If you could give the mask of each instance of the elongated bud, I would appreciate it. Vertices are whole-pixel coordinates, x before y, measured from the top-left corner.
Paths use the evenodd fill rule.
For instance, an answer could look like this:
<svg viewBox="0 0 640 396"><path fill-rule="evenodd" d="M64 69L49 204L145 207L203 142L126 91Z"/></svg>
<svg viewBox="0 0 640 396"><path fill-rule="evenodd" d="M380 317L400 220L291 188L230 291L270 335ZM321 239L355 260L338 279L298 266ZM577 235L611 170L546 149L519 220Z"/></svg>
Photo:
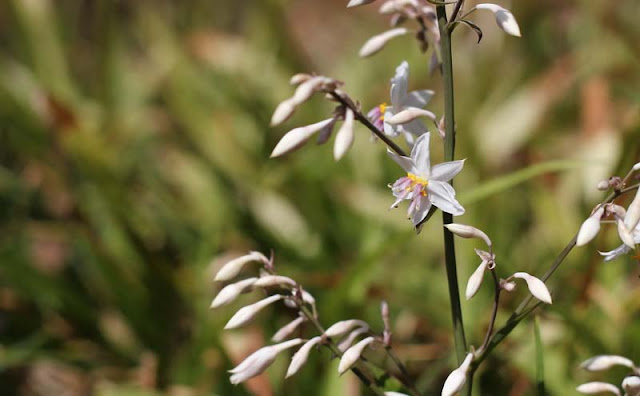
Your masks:
<svg viewBox="0 0 640 396"><path fill-rule="evenodd" d="M276 275L267 275L261 277L254 282L254 287L260 287L287 286L296 286L296 282L292 279L288 277L284 276Z"/></svg>
<svg viewBox="0 0 640 396"><path fill-rule="evenodd" d="M626 394L630 396L636 396L640 395L640 377L633 375L635 376L629 376L625 377L622 383L622 387Z"/></svg>
<svg viewBox="0 0 640 396"><path fill-rule="evenodd" d="M625 224L624 219L618 217L616 220L618 233L620 237L624 244L633 249L635 248L635 242L632 234Z"/></svg>
<svg viewBox="0 0 640 396"><path fill-rule="evenodd" d="M393 125L401 124L405 124L410 122L420 117L426 117L430 119L435 122L436 118L435 114L432 112L427 110L414 107L410 107L397 113L388 119L385 119L386 122Z"/></svg>
<svg viewBox="0 0 640 396"><path fill-rule="evenodd" d="M261 253L253 251L246 255L237 258L228 262L219 270L214 279L216 281L227 281L232 279L239 274L245 265L251 262L256 262L267 263L270 261Z"/></svg>
<svg viewBox="0 0 640 396"><path fill-rule="evenodd" d="M626 227L630 230L634 230L638 224L640 220L640 189L639 187L634 198L627 209L626 215L624 220Z"/></svg>
<svg viewBox="0 0 640 396"><path fill-rule="evenodd" d="M273 114L269 125L273 127L281 124L287 120L292 116L296 109L296 105L294 101L290 98L281 102L276 108Z"/></svg>
<svg viewBox="0 0 640 396"><path fill-rule="evenodd" d="M319 122L306 126L293 129L284 135L278 143L271 154L271 158L286 154L297 149L303 145L312 135L320 130L333 121L333 117Z"/></svg>
<svg viewBox="0 0 640 396"><path fill-rule="evenodd" d="M603 382L590 382L581 385L576 388L576 392L577 391L584 394L599 394L605 392L611 393L615 395L620 396L620 392L618 388L611 384Z"/></svg>
<svg viewBox="0 0 640 396"><path fill-rule="evenodd" d="M246 306L242 308L238 311L234 315L228 322L223 329L232 329L236 328L241 327L251 322L256 315L264 308L269 305L285 297L281 295L273 295L253 304Z"/></svg>
<svg viewBox="0 0 640 396"><path fill-rule="evenodd" d="M604 213L604 207L600 207L586 220L585 220L581 226L577 236L576 243L577 246L582 246L590 242L596 236L600 229L600 222L602 217Z"/></svg>
<svg viewBox="0 0 640 396"><path fill-rule="evenodd" d="M472 226L462 224L452 223L450 224L446 224L445 226L449 231L458 236L464 238L475 238L482 239L488 246L492 246L492 242L488 236L482 231Z"/></svg>
<svg viewBox="0 0 640 396"><path fill-rule="evenodd" d="M368 324L361 320L352 319L350 320L346 320L340 321L335 323L326 330L324 334L327 337L335 337L342 336L356 327L364 327L368 328Z"/></svg>
<svg viewBox="0 0 640 396"><path fill-rule="evenodd" d="M636 163L632 168L632 171L636 171L640 170L640 162Z"/></svg>
<svg viewBox="0 0 640 396"><path fill-rule="evenodd" d="M350 332L347 337L340 341L337 346L339 350L343 353L350 348L356 339L370 330L362 327Z"/></svg>
<svg viewBox="0 0 640 396"><path fill-rule="evenodd" d="M283 341L293 333L306 319L302 316L300 316L278 330L272 337L272 341L279 342Z"/></svg>
<svg viewBox="0 0 640 396"><path fill-rule="evenodd" d="M341 375L353 366L361 356L365 348L375 341L375 337L367 337L351 347L345 351L343 355L340 360L338 370L339 374Z"/></svg>
<svg viewBox="0 0 640 396"><path fill-rule="evenodd" d="M321 342L323 340L319 335L306 342L293 356L290 364L287 370L285 378L288 378L293 375L297 373L303 365L307 362L309 354L312 348Z"/></svg>
<svg viewBox="0 0 640 396"><path fill-rule="evenodd" d="M344 122L338 131L335 138L334 147L334 158L336 161L340 160L352 145L354 140L354 132L353 128L354 120L354 112L350 109L346 109L345 114L345 118Z"/></svg>
<svg viewBox="0 0 640 396"><path fill-rule="evenodd" d="M304 341L300 339L294 339L278 344L261 348L246 358L246 359L233 369L228 371L231 373L230 382L235 385L243 382L262 373L265 370L273 363L278 354L291 347L301 344Z"/></svg>
<svg viewBox="0 0 640 396"><path fill-rule="evenodd" d="M634 369L635 367L632 361L625 357L617 355L598 355L587 360L582 363L580 367L588 371L600 371L609 369L615 366L622 366Z"/></svg>
<svg viewBox="0 0 640 396"><path fill-rule="evenodd" d="M402 393L390 391L388 392L384 392L384 396L409 396L409 395Z"/></svg>
<svg viewBox="0 0 640 396"><path fill-rule="evenodd" d="M216 308L230 303L236 299L239 295L251 287L258 278L253 277L234 283L230 284L221 289L212 302L210 308Z"/></svg>
<svg viewBox="0 0 640 396"><path fill-rule="evenodd" d="M521 35L519 27L517 22L515 18L510 11L506 9L495 4L484 3L476 5L475 9L485 10L489 10L494 13L495 19L498 26L504 31L508 34L513 36L520 37Z"/></svg>
<svg viewBox="0 0 640 396"><path fill-rule="evenodd" d="M445 381L441 394L443 396L452 396L461 390L464 385L466 381L466 377L473 357L473 353L468 353L460 367L451 372Z"/></svg>
<svg viewBox="0 0 640 396"><path fill-rule="evenodd" d="M328 78L323 76L315 76L300 84L291 99L295 105L299 105L305 102L320 88L326 83L332 81Z"/></svg>
<svg viewBox="0 0 640 396"><path fill-rule="evenodd" d="M305 73L298 73L291 77L289 83L292 85L298 85L308 80L313 77L309 74Z"/></svg>
<svg viewBox="0 0 640 396"><path fill-rule="evenodd" d="M389 41L394 38L408 33L408 30L405 28L395 28L374 36L369 39L362 47L359 52L359 57L367 57L372 55L376 53L382 49L387 43Z"/></svg>
<svg viewBox="0 0 640 396"><path fill-rule="evenodd" d="M486 261L484 259L478 267L470 277L467 284L466 291L465 295L467 300L471 299L478 291L483 279L485 271L489 263Z"/></svg>
<svg viewBox="0 0 640 396"><path fill-rule="evenodd" d="M350 8L364 5L369 4L374 2L376 0L350 0L348 4L347 3L347 8Z"/></svg>
<svg viewBox="0 0 640 396"><path fill-rule="evenodd" d="M552 299L550 294L545 284L539 279L525 272L518 272L514 274L513 273L513 277L525 280L527 284L528 288L532 295L541 301L548 304L552 304Z"/></svg>

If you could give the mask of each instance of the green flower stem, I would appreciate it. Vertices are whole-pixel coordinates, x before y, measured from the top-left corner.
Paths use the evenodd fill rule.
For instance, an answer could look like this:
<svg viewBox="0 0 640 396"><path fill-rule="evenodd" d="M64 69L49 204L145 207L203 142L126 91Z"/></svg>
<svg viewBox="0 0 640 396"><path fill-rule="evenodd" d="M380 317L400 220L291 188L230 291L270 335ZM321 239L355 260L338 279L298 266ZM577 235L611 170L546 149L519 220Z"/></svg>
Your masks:
<svg viewBox="0 0 640 396"><path fill-rule="evenodd" d="M440 34L440 52L442 60L442 70L444 94L444 116L445 128L444 151L444 161L452 161L454 157L455 143L454 100L451 43L445 5L437 5L436 10ZM460 300L455 251L454 236L449 230L443 227L444 231L445 259L453 326L453 330L457 361L460 365L465 358L467 350ZM452 223L453 215L443 212L443 221L444 225Z"/></svg>

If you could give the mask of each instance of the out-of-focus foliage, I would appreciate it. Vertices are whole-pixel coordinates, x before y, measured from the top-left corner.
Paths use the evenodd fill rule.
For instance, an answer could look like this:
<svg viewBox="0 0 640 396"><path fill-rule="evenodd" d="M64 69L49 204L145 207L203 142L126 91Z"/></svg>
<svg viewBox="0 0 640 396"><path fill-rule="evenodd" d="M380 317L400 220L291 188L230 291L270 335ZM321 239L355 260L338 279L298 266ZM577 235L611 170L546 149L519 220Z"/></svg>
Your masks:
<svg viewBox="0 0 640 396"><path fill-rule="evenodd" d="M355 317L379 324L377 309L382 298L390 302L398 351L426 394L436 394L452 365L450 326L439 215L415 237L402 209L386 211L393 199L385 186L401 173L361 127L353 150L339 164L333 161L330 146L306 147L284 159L268 160L270 150L287 129L325 118L332 109L319 98L313 100L281 128L267 128L275 104L292 93L287 77L299 71L316 72L346 81L345 89L368 108L387 100L388 79L403 58L412 64L412 87L440 90L440 77L427 75L428 61L408 37L396 40L373 59L357 59L357 49L369 36L386 28L374 6L345 10L346 1L147 0L143 1L7 0L0 5L0 395L127 395L358 394L357 385L349 374L339 379L327 353L317 354L297 377L283 381L286 359L279 359L267 375L233 388L225 371L262 344L291 316L284 308L273 308L247 330L223 333L220 329L241 303L211 312L208 306L213 295L212 274L225 259L252 249L275 252L279 271L298 280L316 295L323 323ZM523 39L508 38L494 27L491 14L477 16L485 34L480 45L471 31L457 30L454 44L459 158L468 158L456 186L468 213L460 220L483 228L494 240L500 274L505 276L517 269L540 275L577 229L601 194L594 189L596 181L627 168L640 157L640 53L638 49L640 4L637 0L544 1L506 3L520 22ZM618 244L613 231L573 253L553 279L554 305L540 312L548 392L565 395L587 378L575 368L582 359L600 353L620 353L637 358L640 340L638 267L630 257L603 265L594 248L607 250ZM499 348L477 378L477 395L532 394L536 380L532 324L526 322ZM491 292L488 288L463 306L469 343L480 345L490 310ZM464 283L477 264L472 241L458 241L460 279ZM521 290L506 298L499 324L525 293ZM501 184L490 183L498 177L529 167ZM431 108L441 115L439 91ZM434 158L442 158L438 140L434 138Z"/></svg>

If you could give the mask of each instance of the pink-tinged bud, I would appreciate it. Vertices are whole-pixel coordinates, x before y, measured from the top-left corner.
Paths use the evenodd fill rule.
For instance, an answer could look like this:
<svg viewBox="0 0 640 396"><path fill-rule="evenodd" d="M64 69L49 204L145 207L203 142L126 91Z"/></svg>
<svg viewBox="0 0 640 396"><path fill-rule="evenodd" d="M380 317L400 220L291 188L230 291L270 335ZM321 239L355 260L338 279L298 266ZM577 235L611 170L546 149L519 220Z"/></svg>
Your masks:
<svg viewBox="0 0 640 396"><path fill-rule="evenodd" d="M316 304L316 300L315 299L310 293L305 290L302 290L302 300L303 302L311 305L315 305Z"/></svg>
<svg viewBox="0 0 640 396"><path fill-rule="evenodd" d="M365 348L375 341L375 337L367 337L345 351L340 360L338 370L339 375L341 375L353 366L358 360L361 356Z"/></svg>
<svg viewBox="0 0 640 396"><path fill-rule="evenodd" d="M312 348L318 344L322 341L322 337L318 336L306 342L293 356L290 364L287 371L285 378L288 378L297 373L303 365L307 362L309 354Z"/></svg>
<svg viewBox="0 0 640 396"><path fill-rule="evenodd" d="M517 22L515 18L511 12L495 4L485 3L476 5L475 9L485 10L489 10L494 13L497 25L504 31L508 34L513 36L520 37L521 35L519 27Z"/></svg>
<svg viewBox="0 0 640 396"><path fill-rule="evenodd" d="M293 333L307 318L300 316L278 330L272 337L272 341L279 342L283 341Z"/></svg>
<svg viewBox="0 0 640 396"><path fill-rule="evenodd" d="M305 102L319 89L325 84L332 81L328 78L323 76L315 76L300 84L291 99L295 105L299 105Z"/></svg>
<svg viewBox="0 0 640 396"><path fill-rule="evenodd" d="M624 244L633 249L635 249L635 242L632 234L630 230L626 227L624 219L618 217L616 220L618 233L620 237Z"/></svg>
<svg viewBox="0 0 640 396"><path fill-rule="evenodd" d="M605 191L609 189L610 187L610 185L609 180L600 180L596 186L597 189L601 191Z"/></svg>
<svg viewBox="0 0 640 396"><path fill-rule="evenodd" d="M376 0L350 0L348 4L347 3L347 8L350 8L365 5L369 4L374 2Z"/></svg>
<svg viewBox="0 0 640 396"><path fill-rule="evenodd" d="M508 281L501 279L500 284L500 288L508 292L512 292L516 287L517 286L515 282L511 281Z"/></svg>
<svg viewBox="0 0 640 396"><path fill-rule="evenodd" d="M309 74L305 73L298 73L291 77L290 81L288 82L292 85L298 85L308 80L313 77Z"/></svg>
<svg viewBox="0 0 640 396"><path fill-rule="evenodd" d="M368 325L365 321L352 319L350 320L346 320L340 321L335 323L326 330L324 334L327 337L335 337L342 336L356 327L362 327L368 329Z"/></svg>
<svg viewBox="0 0 640 396"><path fill-rule="evenodd" d="M369 330L368 328L362 327L350 332L349 335L339 342L337 346L340 351L344 353L346 350L350 348L355 340L360 336L368 332Z"/></svg>
<svg viewBox="0 0 640 396"><path fill-rule="evenodd" d="M603 382L590 382L581 385L576 388L576 392L577 391L584 394L599 394L605 392L611 393L615 395L620 396L620 392L618 388L611 384Z"/></svg>
<svg viewBox="0 0 640 396"><path fill-rule="evenodd" d="M246 359L233 369L228 371L231 373L230 381L234 386L260 374L268 368L274 361L278 354L291 347L301 344L304 340L300 339L294 339L278 344L261 348L256 351L247 357Z"/></svg>
<svg viewBox="0 0 640 396"><path fill-rule="evenodd" d="M596 236L600 229L600 222L602 217L604 213L604 207L600 207L586 220L585 220L581 226L576 239L576 246L582 246L590 242Z"/></svg>
<svg viewBox="0 0 640 396"><path fill-rule="evenodd" d="M296 282L292 279L288 277L284 276L274 275L266 275L261 277L254 283L254 287L262 287L287 286L296 286Z"/></svg>
<svg viewBox="0 0 640 396"><path fill-rule="evenodd" d="M615 366L623 366L632 369L636 368L635 367L632 361L625 357L617 355L598 355L587 360L582 363L580 367L588 371L600 371L609 369Z"/></svg>
<svg viewBox="0 0 640 396"><path fill-rule="evenodd" d="M626 394L630 396L635 396L640 395L640 377L633 375L635 376L629 376L625 377L622 383L622 387Z"/></svg>
<svg viewBox="0 0 640 396"><path fill-rule="evenodd" d="M230 303L235 300L238 296L250 288L255 282L259 278L253 277L234 283L230 284L221 289L217 295L212 302L210 308L216 308Z"/></svg>
<svg viewBox="0 0 640 396"><path fill-rule="evenodd" d="M473 353L468 353L460 367L451 372L445 381L441 394L443 396L452 396L461 390L464 385L466 381L466 377L473 357Z"/></svg>
<svg viewBox="0 0 640 396"><path fill-rule="evenodd" d="M385 119L386 122L393 125L401 124L405 124L410 122L420 117L426 117L430 119L435 122L436 118L435 114L432 112L427 110L414 107L410 107L395 114L387 120Z"/></svg>
<svg viewBox="0 0 640 396"><path fill-rule="evenodd" d="M354 121L354 112L350 109L346 109L345 114L345 118L344 122L341 127L338 131L335 138L334 147L334 159L337 161L341 159L346 153L352 145L354 141L354 131L353 127Z"/></svg>
<svg viewBox="0 0 640 396"><path fill-rule="evenodd" d="M627 209L626 215L624 221L627 229L631 230L635 229L638 224L640 220L640 189L638 189L634 198Z"/></svg>
<svg viewBox="0 0 640 396"><path fill-rule="evenodd" d="M552 304L552 299L550 294L545 284L539 279L525 272L518 272L514 274L513 273L513 277L525 280L527 284L529 290L533 296L543 302L548 304Z"/></svg>
<svg viewBox="0 0 640 396"><path fill-rule="evenodd" d="M302 146L311 136L332 122L333 122L333 117L320 122L302 127L296 128L285 134L278 143L271 154L271 158L276 157L286 154L295 150Z"/></svg>
<svg viewBox="0 0 640 396"><path fill-rule="evenodd" d="M472 226L462 224L452 223L444 225L449 231L458 236L464 238L475 238L482 239L488 246L492 246L492 242L488 236L482 231Z"/></svg>
<svg viewBox="0 0 640 396"><path fill-rule="evenodd" d="M287 120L292 116L296 109L296 105L294 101L290 98L281 102L277 107L273 114L269 125L273 127L281 124Z"/></svg>
<svg viewBox="0 0 640 396"><path fill-rule="evenodd" d="M483 279L485 271L489 263L483 260L482 262L470 277L467 284L466 291L465 295L467 300L471 299L478 291Z"/></svg>
<svg viewBox="0 0 640 396"><path fill-rule="evenodd" d="M264 264L268 263L270 261L261 253L253 251L246 255L237 258L228 262L219 270L214 279L214 281L226 281L230 280L239 274L245 265L251 262L260 262Z"/></svg>
<svg viewBox="0 0 640 396"><path fill-rule="evenodd" d="M273 295L253 304L246 306L242 308L238 311L234 315L228 322L223 329L232 329L241 327L251 322L256 315L264 308L269 305L284 298L284 296L280 295Z"/></svg>
<svg viewBox="0 0 640 396"><path fill-rule="evenodd" d="M369 39L362 47L359 52L359 57L367 57L372 55L376 53L382 49L387 43L389 41L394 38L408 33L408 30L405 28L395 28L374 36Z"/></svg>

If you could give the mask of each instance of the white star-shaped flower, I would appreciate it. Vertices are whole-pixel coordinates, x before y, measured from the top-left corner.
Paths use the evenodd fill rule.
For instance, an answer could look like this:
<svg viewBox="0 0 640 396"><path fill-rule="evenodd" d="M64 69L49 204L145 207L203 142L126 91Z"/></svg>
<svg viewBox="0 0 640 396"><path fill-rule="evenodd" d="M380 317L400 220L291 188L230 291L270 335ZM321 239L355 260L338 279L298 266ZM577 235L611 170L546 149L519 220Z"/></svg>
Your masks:
<svg viewBox="0 0 640 396"><path fill-rule="evenodd" d="M407 175L399 179L390 187L396 199L392 206L396 207L402 200L410 200L408 215L416 227L425 217L433 204L443 211L456 216L461 215L466 211L455 198L455 190L448 182L462 170L465 160L446 162L431 167L429 148L430 133L428 132L417 138L411 152L411 157L400 156L388 150L388 155L406 171Z"/></svg>

